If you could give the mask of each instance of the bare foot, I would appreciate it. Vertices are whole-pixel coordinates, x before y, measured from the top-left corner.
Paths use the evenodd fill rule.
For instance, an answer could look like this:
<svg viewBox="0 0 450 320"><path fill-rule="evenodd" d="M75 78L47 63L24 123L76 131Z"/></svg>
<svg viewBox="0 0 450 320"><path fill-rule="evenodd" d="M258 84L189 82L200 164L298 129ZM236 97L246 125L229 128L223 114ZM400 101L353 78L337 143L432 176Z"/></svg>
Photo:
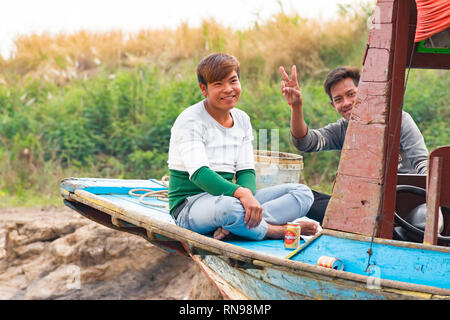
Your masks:
<svg viewBox="0 0 450 320"><path fill-rule="evenodd" d="M266 238L275 239L283 239L285 235L286 227L288 225L272 225L268 224L268 230L266 234ZM318 223L311 221L299 221L299 223L301 227L301 234L306 235L315 235L318 231Z"/></svg>
<svg viewBox="0 0 450 320"><path fill-rule="evenodd" d="M318 225L316 222L308 221L299 221L299 223L301 227L301 234L309 236L311 235L315 235L318 231Z"/></svg>
<svg viewBox="0 0 450 320"><path fill-rule="evenodd" d="M275 239L283 239L285 235L286 227L288 225L272 225L268 224L268 229L266 234L266 238Z"/></svg>
<svg viewBox="0 0 450 320"><path fill-rule="evenodd" d="M229 231L224 229L221 227L219 227L214 233L214 239L221 240L223 239L228 235L231 233Z"/></svg>

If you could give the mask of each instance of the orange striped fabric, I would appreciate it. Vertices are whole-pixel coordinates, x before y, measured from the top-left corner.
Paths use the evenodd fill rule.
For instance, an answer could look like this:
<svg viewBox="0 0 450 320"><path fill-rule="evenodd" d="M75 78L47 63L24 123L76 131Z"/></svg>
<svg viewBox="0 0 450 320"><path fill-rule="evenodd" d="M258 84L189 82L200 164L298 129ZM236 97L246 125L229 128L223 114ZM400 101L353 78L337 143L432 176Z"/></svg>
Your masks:
<svg viewBox="0 0 450 320"><path fill-rule="evenodd" d="M430 37L435 34L440 32L446 29L450 26L450 0L415 0L417 8L417 24L415 38L415 42L418 42Z"/></svg>

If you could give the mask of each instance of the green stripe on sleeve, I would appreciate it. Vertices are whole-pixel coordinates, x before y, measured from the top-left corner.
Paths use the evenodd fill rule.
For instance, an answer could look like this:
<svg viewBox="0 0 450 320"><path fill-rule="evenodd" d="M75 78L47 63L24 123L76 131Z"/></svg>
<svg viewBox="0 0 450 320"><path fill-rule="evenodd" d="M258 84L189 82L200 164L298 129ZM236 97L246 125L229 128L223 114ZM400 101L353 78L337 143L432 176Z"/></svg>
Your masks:
<svg viewBox="0 0 450 320"><path fill-rule="evenodd" d="M247 169L245 170L241 170L236 172L236 184L242 187L247 188L251 190L254 195L256 191L256 177L255 170L253 169Z"/></svg>
<svg viewBox="0 0 450 320"><path fill-rule="evenodd" d="M204 166L199 169L192 175L191 180L194 184L203 190L215 196L221 195L232 196L239 185L233 183L227 180L217 173L212 170L208 167Z"/></svg>

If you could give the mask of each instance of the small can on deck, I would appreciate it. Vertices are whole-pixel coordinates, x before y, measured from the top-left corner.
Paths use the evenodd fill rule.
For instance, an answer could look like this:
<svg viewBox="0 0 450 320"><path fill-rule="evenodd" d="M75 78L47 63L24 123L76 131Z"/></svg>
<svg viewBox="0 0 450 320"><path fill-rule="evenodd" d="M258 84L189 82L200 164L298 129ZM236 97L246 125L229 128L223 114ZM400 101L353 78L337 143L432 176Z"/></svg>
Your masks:
<svg viewBox="0 0 450 320"><path fill-rule="evenodd" d="M325 256L321 256L318 260L317 265L323 267L338 270L343 270L343 266L344 268L342 261L334 257Z"/></svg>
<svg viewBox="0 0 450 320"><path fill-rule="evenodd" d="M291 223L288 223L286 228L284 241L285 245L285 248L292 249L296 249L299 245L300 241L301 227L299 223L289 222Z"/></svg>

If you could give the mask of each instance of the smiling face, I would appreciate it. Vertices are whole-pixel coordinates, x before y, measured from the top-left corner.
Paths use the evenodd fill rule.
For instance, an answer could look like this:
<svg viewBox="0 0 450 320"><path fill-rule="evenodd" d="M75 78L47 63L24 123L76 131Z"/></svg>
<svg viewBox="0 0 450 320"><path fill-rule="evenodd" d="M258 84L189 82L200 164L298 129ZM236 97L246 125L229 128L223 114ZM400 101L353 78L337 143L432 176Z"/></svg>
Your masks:
<svg viewBox="0 0 450 320"><path fill-rule="evenodd" d="M342 117L348 120L350 119L351 112L354 104L357 92L357 87L354 82L351 78L346 78L339 81L330 88L330 91L332 100L331 104Z"/></svg>
<svg viewBox="0 0 450 320"><path fill-rule="evenodd" d="M224 78L218 81L214 81L206 85L199 83L202 93L206 99L207 108L214 113L229 112L233 108L234 108L240 97L241 93L241 87L239 79L237 72L233 70Z"/></svg>

